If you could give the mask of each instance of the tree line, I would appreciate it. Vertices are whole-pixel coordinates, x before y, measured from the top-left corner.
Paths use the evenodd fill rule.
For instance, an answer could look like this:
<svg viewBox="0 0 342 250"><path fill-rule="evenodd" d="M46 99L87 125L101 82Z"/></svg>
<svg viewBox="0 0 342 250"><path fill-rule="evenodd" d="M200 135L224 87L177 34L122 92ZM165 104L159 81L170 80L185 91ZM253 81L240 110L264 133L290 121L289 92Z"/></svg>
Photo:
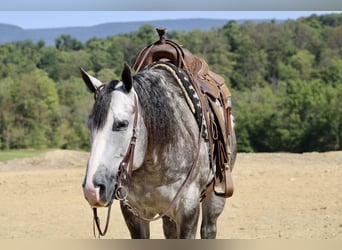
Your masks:
<svg viewBox="0 0 342 250"><path fill-rule="evenodd" d="M258 23L246 22L240 25L234 21L230 21L222 27L208 31L170 32L167 37L181 44L195 54L205 59L212 70L223 76L232 93L233 105L239 151L250 152L264 152L283 151L294 152L342 150L342 44L342 14L328 14L278 22L273 21ZM37 43L25 41L4 44L0 46L0 149L41 148L89 149L89 136L86 124L86 120L93 103L92 97L87 91L79 75L79 66L86 69L104 82L114 79L118 79L124 62L130 62L139 50L158 39L154 27L145 24L138 31L127 34L114 36L103 39L93 38L83 43L68 35L62 35L55 40L55 46L46 46L43 40Z"/></svg>

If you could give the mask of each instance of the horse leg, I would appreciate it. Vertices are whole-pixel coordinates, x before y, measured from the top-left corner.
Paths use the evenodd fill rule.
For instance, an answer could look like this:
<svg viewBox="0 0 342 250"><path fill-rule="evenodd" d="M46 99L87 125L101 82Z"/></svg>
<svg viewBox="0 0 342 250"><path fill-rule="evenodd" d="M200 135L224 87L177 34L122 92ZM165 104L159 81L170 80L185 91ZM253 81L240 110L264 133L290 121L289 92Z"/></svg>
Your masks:
<svg viewBox="0 0 342 250"><path fill-rule="evenodd" d="M126 206L124 206L122 202L120 202L121 210L127 226L130 232L131 238L134 239L149 239L150 237L150 227L149 222L144 221L136 217L132 212L128 210Z"/></svg>
<svg viewBox="0 0 342 250"><path fill-rule="evenodd" d="M211 194L202 201L202 215L201 234L201 238L204 239L214 239L216 238L217 228L217 220L219 216L222 212L223 211L226 199L222 197L215 195L213 191Z"/></svg>
<svg viewBox="0 0 342 250"><path fill-rule="evenodd" d="M164 235L166 239L177 239L177 226L175 222L168 217L166 216L165 216L162 218L163 222L163 227Z"/></svg>
<svg viewBox="0 0 342 250"><path fill-rule="evenodd" d="M196 207L189 208L186 208L184 213L180 216L179 223L177 223L178 238L183 239L195 239L197 230L198 218L199 220L200 207L198 203Z"/></svg>

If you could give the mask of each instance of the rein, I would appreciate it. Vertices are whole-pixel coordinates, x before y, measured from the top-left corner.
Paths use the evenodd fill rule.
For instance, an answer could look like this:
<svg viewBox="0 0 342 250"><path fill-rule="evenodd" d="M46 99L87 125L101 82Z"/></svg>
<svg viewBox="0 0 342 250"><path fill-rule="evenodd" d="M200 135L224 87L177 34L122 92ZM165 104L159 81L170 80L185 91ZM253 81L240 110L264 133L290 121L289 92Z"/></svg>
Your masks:
<svg viewBox="0 0 342 250"><path fill-rule="evenodd" d="M111 211L111 205L108 207L107 216L105 227L103 232L101 229L100 222L100 220L97 214L97 209L95 206L93 209L93 232L94 238L97 238L96 235L95 228L95 224L98 231L98 237L99 239L101 235L102 236L106 236L105 235L107 232L109 224Z"/></svg>

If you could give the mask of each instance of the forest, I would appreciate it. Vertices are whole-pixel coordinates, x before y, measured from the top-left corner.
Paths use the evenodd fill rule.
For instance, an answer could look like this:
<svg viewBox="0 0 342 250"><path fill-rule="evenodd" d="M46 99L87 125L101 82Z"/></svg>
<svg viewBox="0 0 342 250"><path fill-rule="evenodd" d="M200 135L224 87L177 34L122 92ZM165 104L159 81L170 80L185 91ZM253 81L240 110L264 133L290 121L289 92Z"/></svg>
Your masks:
<svg viewBox="0 0 342 250"><path fill-rule="evenodd" d="M259 23L246 22L241 24L229 20L224 26L209 31L169 32L167 37L179 43L207 61L211 70L223 76L232 93L233 108L239 152L297 152L342 150L342 14L329 14L312 16L281 22L271 21ZM142 25L139 30L123 35L117 35L103 39L93 38L83 43L67 34L56 38L54 46L46 46L44 42L22 41L0 45L0 150L35 148L55 148L89 150L90 144L86 121L93 105L93 97L86 89L78 72L81 66L104 82L119 78L124 62L130 62L139 50L159 39L152 25Z"/></svg>

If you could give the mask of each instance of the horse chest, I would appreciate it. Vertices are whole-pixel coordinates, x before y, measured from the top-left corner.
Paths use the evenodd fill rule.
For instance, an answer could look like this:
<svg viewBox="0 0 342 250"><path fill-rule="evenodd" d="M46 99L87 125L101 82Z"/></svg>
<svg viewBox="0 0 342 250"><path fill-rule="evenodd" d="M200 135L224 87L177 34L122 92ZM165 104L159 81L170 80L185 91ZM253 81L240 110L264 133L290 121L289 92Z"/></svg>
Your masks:
<svg viewBox="0 0 342 250"><path fill-rule="evenodd" d="M129 190L129 195L127 199L129 204L136 209L141 212L146 216L152 217L164 210L170 203L175 195L177 191L176 185L165 185L161 186L155 185L155 181L150 181L145 178L145 181L141 180L142 181L137 181L130 191Z"/></svg>

